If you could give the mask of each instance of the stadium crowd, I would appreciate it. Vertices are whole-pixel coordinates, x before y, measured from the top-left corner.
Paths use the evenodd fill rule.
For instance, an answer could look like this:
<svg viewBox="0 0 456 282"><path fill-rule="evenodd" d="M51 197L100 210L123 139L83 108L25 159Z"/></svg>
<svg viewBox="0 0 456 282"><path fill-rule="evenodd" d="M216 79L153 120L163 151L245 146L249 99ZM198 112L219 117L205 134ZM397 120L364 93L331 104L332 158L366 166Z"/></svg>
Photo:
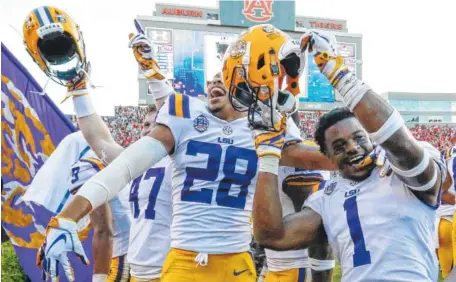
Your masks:
<svg viewBox="0 0 456 282"><path fill-rule="evenodd" d="M139 138L142 127L142 122L146 112L146 107L128 106L115 106L115 115L111 117L103 117L118 143L125 147ZM456 142L456 125L451 125L445 124L441 125L435 124L415 124L415 126L409 128L411 132L418 140L425 141L430 143L440 150L447 148ZM323 112L300 112L300 124L301 134L304 139L313 139L316 124ZM77 126L75 117L71 117L74 125Z"/></svg>

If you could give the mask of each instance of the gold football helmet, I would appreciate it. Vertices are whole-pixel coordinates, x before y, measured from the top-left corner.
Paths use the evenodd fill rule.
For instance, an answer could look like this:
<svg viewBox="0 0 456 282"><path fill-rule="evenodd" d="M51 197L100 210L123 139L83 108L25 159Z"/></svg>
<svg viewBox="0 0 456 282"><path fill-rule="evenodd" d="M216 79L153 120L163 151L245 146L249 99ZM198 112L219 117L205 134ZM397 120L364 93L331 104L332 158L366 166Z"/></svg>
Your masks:
<svg viewBox="0 0 456 282"><path fill-rule="evenodd" d="M87 70L87 64L83 37L79 27L67 13L60 9L48 6L42 6L31 11L27 16L23 25L24 43L28 52L41 69L52 79L59 84L66 85L81 74L81 70Z"/></svg>
<svg viewBox="0 0 456 282"><path fill-rule="evenodd" d="M299 84L299 78L302 73L305 63L305 57L301 50L299 42L293 40L283 32L268 24L253 26L238 37L236 41L231 44L225 55L223 69L223 77L225 86L229 89L230 100L235 110L242 111L247 111L250 124L254 127L269 130L279 130L275 126L280 117L274 117L274 112L284 105L292 100L292 108L296 108L294 96L300 93Z"/></svg>

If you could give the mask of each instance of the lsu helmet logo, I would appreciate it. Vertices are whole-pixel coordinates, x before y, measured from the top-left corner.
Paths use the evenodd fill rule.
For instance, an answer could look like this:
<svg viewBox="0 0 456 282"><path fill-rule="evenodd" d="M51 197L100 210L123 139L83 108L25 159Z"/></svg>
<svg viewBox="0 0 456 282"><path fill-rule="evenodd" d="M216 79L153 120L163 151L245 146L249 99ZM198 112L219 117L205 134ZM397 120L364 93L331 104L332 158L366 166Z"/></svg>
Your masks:
<svg viewBox="0 0 456 282"><path fill-rule="evenodd" d="M244 9L242 10L242 14L249 20L254 22L261 23L268 22L273 16L272 6L274 2L274 0L244 0Z"/></svg>

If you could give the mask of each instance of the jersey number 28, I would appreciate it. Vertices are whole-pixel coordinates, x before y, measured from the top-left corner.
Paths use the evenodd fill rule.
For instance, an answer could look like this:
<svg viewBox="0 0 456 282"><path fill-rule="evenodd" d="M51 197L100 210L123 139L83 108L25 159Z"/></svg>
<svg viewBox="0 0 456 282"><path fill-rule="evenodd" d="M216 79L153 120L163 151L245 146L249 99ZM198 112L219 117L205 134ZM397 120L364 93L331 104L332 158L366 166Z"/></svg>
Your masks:
<svg viewBox="0 0 456 282"><path fill-rule="evenodd" d="M222 152L222 148L220 144L209 143L192 140L188 142L186 155L192 156L203 155L207 155L207 168L187 167L186 171L187 174L182 191L181 196L182 201L196 202L210 204L212 201L213 189L203 188L198 191L191 191L190 189L193 185L195 180L204 180L210 182L216 181L219 174L219 169L222 164L222 169L224 176L219 185L216 194L216 201L217 205L231 208L244 209L246 204L246 199L248 192L248 188L257 171L257 156L255 151L243 148L233 146L229 146L226 150L224 163L221 164ZM246 162L247 169L242 173L236 172L236 165L238 161L242 161ZM232 184L240 186L240 193L236 196L228 195Z"/></svg>

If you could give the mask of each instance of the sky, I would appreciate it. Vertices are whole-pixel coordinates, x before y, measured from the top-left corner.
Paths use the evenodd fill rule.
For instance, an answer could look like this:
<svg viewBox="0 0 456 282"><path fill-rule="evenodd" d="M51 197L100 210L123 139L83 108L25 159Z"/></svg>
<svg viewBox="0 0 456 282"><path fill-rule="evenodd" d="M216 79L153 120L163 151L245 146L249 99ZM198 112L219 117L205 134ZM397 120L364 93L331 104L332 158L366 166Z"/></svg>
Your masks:
<svg viewBox="0 0 456 282"><path fill-rule="evenodd" d="M335 0L315 1L296 0L296 15L341 19L346 19L349 33L359 33L363 35L363 80L367 83L378 93L390 91L441 93L456 93L456 38L455 34L456 20L454 14L456 3L452 0L436 0L432 1L414 0L384 0L380 1L358 0ZM57 0L1 0L0 8L1 16L1 24L0 33L2 41L31 73L39 83L43 86L47 78L33 62L23 46L21 36L11 26L22 34L22 24L27 14L36 7L46 5L58 7L68 12L80 26L85 38L87 56L92 66L92 80L94 84L102 86L90 91L97 111L102 115L113 115L115 105L136 105L138 98L137 64L128 45L128 34L135 31L132 20L138 15L152 15L156 2L178 4L184 1L170 0L153 1L137 0L133 1ZM65 88L51 82L45 91L64 113L73 113L71 101L59 104L65 94ZM216 7L217 0L199 0L202 6Z"/></svg>

